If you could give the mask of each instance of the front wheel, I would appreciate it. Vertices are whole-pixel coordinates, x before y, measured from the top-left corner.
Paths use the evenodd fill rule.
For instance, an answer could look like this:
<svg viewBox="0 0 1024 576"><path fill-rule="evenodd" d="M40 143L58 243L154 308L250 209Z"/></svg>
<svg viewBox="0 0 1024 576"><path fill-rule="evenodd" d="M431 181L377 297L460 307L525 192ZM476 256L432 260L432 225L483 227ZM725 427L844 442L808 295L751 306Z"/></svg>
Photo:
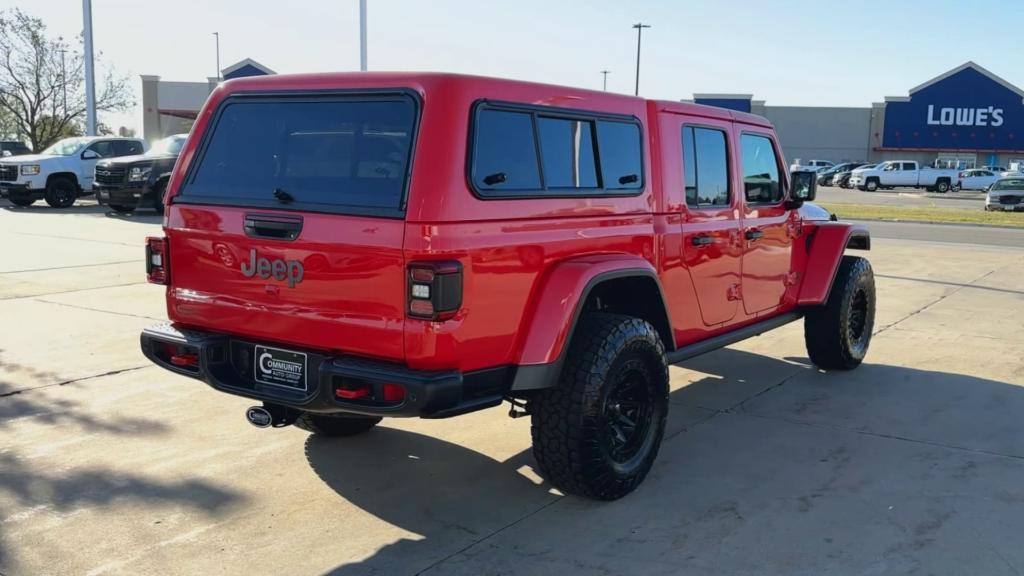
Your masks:
<svg viewBox="0 0 1024 576"><path fill-rule="evenodd" d="M877 180L870 180L866 182L865 189L870 192L878 191L879 185Z"/></svg>
<svg viewBox="0 0 1024 576"><path fill-rule="evenodd" d="M337 415L303 412L294 423L296 427L317 435L329 437L346 437L364 433L378 424L383 419L379 417L374 417L354 415Z"/></svg>
<svg viewBox="0 0 1024 576"><path fill-rule="evenodd" d="M857 367L865 358L872 336L875 313L875 285L871 265L864 257L844 256L841 262L825 305L808 308L805 317L805 343L811 361L821 369L850 370Z"/></svg>
<svg viewBox="0 0 1024 576"><path fill-rule="evenodd" d="M154 202L153 207L157 214L163 214L164 210L164 199L166 187L166 182L161 182L156 187L154 191Z"/></svg>
<svg viewBox="0 0 1024 576"><path fill-rule="evenodd" d="M668 370L664 347L655 328L644 320L616 314L592 313L582 319L572 342L557 386L543 391L530 400L531 428L534 455L541 475L564 492L601 500L615 500L633 491L647 475L656 457L663 436L668 408Z"/></svg>
<svg viewBox="0 0 1024 576"><path fill-rule="evenodd" d="M45 201L52 207L57 208L66 208L72 206L77 198L78 192L77 186L71 179L64 177L55 177L50 180L45 190L44 197Z"/></svg>

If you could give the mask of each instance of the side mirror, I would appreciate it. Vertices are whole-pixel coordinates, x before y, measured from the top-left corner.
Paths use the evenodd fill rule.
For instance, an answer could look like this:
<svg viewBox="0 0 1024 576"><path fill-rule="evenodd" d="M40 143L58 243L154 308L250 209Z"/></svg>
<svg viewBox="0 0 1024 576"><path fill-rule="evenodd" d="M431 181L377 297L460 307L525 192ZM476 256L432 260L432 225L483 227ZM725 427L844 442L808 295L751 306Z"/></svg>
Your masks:
<svg viewBox="0 0 1024 576"><path fill-rule="evenodd" d="M798 207L807 201L813 201L816 196L817 178L817 173L808 171L791 171L789 204L792 209Z"/></svg>
<svg viewBox="0 0 1024 576"><path fill-rule="evenodd" d="M90 160L99 159L100 155L96 152L92 150L85 150L81 155L81 159L86 160Z"/></svg>

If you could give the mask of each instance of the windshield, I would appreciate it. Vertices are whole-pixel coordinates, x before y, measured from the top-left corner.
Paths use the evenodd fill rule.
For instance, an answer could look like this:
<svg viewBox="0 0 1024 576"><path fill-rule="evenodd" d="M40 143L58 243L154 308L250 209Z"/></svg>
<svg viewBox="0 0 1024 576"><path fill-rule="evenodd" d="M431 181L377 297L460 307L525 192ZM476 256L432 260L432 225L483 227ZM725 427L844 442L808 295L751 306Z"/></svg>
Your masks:
<svg viewBox="0 0 1024 576"><path fill-rule="evenodd" d="M86 138L66 138L55 143L43 151L42 154L68 156L75 154L80 148L90 141Z"/></svg>
<svg viewBox="0 0 1024 576"><path fill-rule="evenodd" d="M187 138L187 135L174 135L155 142L146 155L156 156L159 155L178 155Z"/></svg>
<svg viewBox="0 0 1024 576"><path fill-rule="evenodd" d="M993 187L994 190L1024 190L1024 179L1005 179L997 181Z"/></svg>
<svg viewBox="0 0 1024 576"><path fill-rule="evenodd" d="M374 214L400 210L404 196L417 107L410 97L354 96L350 98L247 100L225 104L205 145L205 151L181 197L219 203L275 206L294 202L293 207L332 211L340 210Z"/></svg>

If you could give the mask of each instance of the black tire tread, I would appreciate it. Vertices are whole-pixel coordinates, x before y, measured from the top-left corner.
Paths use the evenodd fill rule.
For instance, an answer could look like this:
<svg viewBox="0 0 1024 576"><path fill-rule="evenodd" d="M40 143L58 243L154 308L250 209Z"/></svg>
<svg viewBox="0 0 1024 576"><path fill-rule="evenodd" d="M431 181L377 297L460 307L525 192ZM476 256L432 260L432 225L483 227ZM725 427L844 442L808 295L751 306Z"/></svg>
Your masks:
<svg viewBox="0 0 1024 576"><path fill-rule="evenodd" d="M344 437L358 435L371 429L381 421L382 417L358 416L336 416L304 412L295 419L294 426L316 435L330 437Z"/></svg>
<svg viewBox="0 0 1024 576"><path fill-rule="evenodd" d="M581 319L572 342L557 386L543 391L530 401L532 446L534 456L543 477L565 492L602 500L613 500L628 494L643 481L656 457L663 433L665 417L657 424L657 437L652 452L639 473L627 478L595 477L594 465L586 457L584 447L589 429L584 425L587 408L600 402L600 376L608 371L624 341L639 337L649 341L665 367L665 394L667 411L667 363L664 347L655 328L644 320L623 315L603 313L590 313Z"/></svg>
<svg viewBox="0 0 1024 576"><path fill-rule="evenodd" d="M871 277L872 292L869 296L869 305L873 306L874 300L873 285L873 274L869 261L863 258L854 256L843 256L827 300L825 305L809 308L805 315L805 344L810 359L817 367L827 370L850 370L857 367L863 359L853 356L844 339L844 330L848 308L849 289L862 276L866 275ZM873 327L870 322L866 329L870 331Z"/></svg>
<svg viewBox="0 0 1024 576"><path fill-rule="evenodd" d="M78 195L77 184L71 179L65 176L55 176L47 184L44 194L44 199L48 205L54 208L66 208L74 205ZM54 197L53 190L59 182L65 182L72 187L73 191L70 203L61 203Z"/></svg>

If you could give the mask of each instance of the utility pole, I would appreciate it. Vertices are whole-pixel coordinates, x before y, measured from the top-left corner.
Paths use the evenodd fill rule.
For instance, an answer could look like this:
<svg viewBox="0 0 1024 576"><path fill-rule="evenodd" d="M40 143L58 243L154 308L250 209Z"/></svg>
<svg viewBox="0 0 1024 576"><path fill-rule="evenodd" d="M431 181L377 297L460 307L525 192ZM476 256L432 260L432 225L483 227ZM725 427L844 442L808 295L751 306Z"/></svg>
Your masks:
<svg viewBox="0 0 1024 576"><path fill-rule="evenodd" d="M84 45L86 97L86 134L90 136L96 135L97 123L94 79L93 36L91 6L91 0L82 0L83 9Z"/></svg>
<svg viewBox="0 0 1024 576"><path fill-rule="evenodd" d="M360 35L360 71L368 71L367 42L367 0L359 0Z"/></svg>
<svg viewBox="0 0 1024 576"><path fill-rule="evenodd" d="M222 80L221 73L220 59L219 40L219 32L215 32L211 33L215 36L216 46L216 77L218 81Z"/></svg>
<svg viewBox="0 0 1024 576"><path fill-rule="evenodd" d="M638 30L637 54L636 73L635 95L639 94L640 63L641 41L642 29L651 27L652 26L641 23L637 23L631 27Z"/></svg>
<svg viewBox="0 0 1024 576"><path fill-rule="evenodd" d="M602 70L601 73L603 76L603 90L607 92L607 77L610 72L609 70Z"/></svg>

